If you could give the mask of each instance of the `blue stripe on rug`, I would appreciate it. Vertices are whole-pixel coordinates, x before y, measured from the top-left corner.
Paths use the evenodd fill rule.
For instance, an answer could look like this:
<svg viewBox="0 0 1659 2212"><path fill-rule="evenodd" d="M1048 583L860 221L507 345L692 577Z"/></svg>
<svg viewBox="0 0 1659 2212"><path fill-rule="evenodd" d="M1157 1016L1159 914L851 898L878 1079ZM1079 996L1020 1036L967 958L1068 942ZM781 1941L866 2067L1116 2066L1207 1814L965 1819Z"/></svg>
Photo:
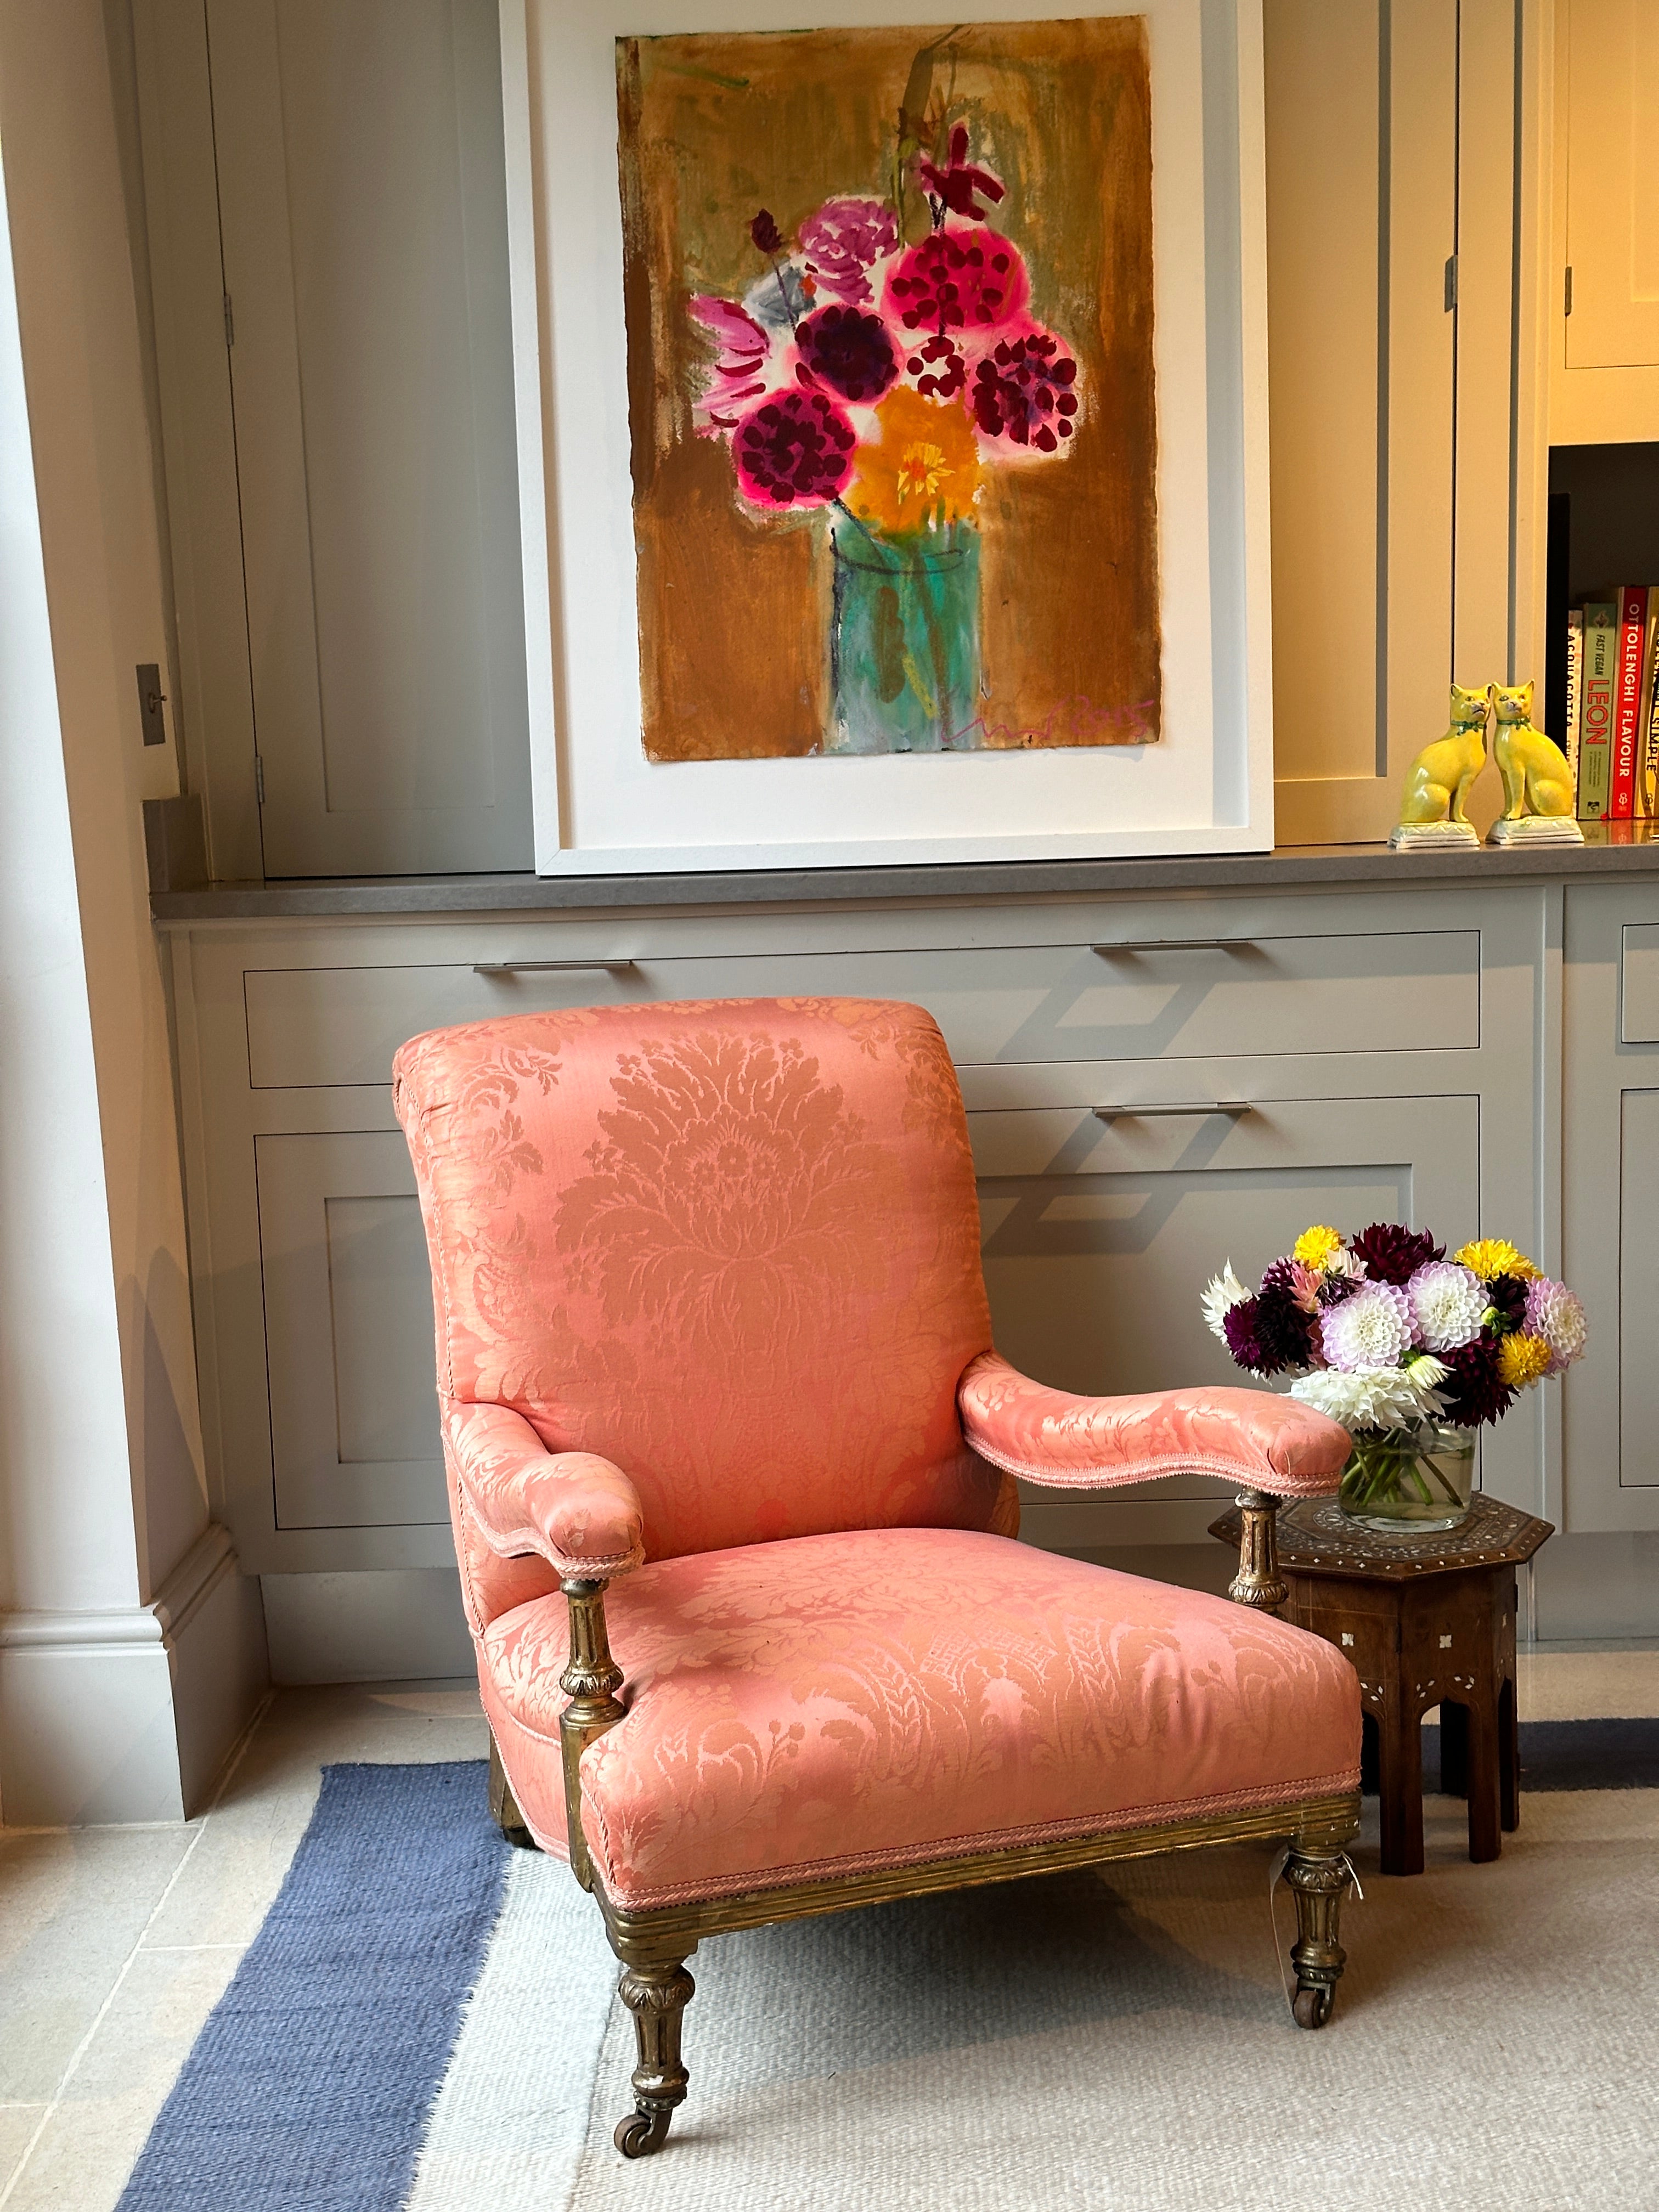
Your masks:
<svg viewBox="0 0 1659 2212"><path fill-rule="evenodd" d="M442 2077L500 1906L510 1849L489 1815L483 1762L395 1765L352 1765L325 1767L319 1802L275 1904L192 2049L118 2203L119 2212L398 2212L410 2184L428 2112Z"/></svg>
<svg viewBox="0 0 1659 2212"><path fill-rule="evenodd" d="M1522 1723L1520 1726L1521 1793L1659 1788L1659 1718L1607 1718ZM1425 1788L1438 1789L1440 1775L1440 1729L1431 1725L1422 1730ZM1374 1782L1367 1780L1367 1789L1374 1792Z"/></svg>

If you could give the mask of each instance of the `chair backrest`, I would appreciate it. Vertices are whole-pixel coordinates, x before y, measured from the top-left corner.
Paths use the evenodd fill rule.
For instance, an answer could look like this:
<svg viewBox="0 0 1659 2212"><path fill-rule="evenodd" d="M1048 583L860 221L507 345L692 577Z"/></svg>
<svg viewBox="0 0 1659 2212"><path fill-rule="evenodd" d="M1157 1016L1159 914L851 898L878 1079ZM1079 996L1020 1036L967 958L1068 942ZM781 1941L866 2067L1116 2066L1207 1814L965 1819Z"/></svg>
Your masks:
<svg viewBox="0 0 1659 2212"><path fill-rule="evenodd" d="M440 1395L452 1401L497 1401L521 1412L549 1449L599 1452L632 1476L644 1504L647 1555L662 1557L824 1531L892 1525L1008 1526L1010 1496L963 1441L955 1392L964 1366L990 1343L971 1156L957 1078L937 1026L922 1009L893 1002L785 1000L646 1004L521 1016L429 1033L404 1045L395 1061L396 1102L415 1163L434 1275Z"/></svg>

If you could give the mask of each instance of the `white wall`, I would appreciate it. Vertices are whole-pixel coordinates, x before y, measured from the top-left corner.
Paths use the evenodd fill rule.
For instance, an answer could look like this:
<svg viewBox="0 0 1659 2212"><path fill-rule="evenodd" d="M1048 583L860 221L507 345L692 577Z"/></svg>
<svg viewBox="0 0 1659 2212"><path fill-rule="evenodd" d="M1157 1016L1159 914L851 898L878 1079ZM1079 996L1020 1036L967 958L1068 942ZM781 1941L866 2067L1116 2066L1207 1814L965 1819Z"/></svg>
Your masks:
<svg viewBox="0 0 1659 2212"><path fill-rule="evenodd" d="M213 1528L199 1431L176 1113L161 971L149 912L140 801L179 788L173 747L142 747L135 665L168 660L155 484L114 104L100 0L0 0L0 133L9 240L0 283L0 434L4 499L0 606L0 1819L173 1817L222 1751L256 1691L264 1658L256 1596L240 1587L227 1540Z"/></svg>

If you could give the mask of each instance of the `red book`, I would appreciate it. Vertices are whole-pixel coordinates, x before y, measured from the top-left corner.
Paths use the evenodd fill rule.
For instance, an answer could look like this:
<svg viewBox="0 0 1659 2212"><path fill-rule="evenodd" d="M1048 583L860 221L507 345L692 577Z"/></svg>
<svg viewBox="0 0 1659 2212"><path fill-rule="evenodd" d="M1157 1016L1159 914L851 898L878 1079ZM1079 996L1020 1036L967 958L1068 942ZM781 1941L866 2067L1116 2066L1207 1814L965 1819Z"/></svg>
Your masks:
<svg viewBox="0 0 1659 2212"><path fill-rule="evenodd" d="M1609 819L1626 822L1633 817L1643 734L1639 727L1644 672L1648 594L1647 586L1620 586Z"/></svg>

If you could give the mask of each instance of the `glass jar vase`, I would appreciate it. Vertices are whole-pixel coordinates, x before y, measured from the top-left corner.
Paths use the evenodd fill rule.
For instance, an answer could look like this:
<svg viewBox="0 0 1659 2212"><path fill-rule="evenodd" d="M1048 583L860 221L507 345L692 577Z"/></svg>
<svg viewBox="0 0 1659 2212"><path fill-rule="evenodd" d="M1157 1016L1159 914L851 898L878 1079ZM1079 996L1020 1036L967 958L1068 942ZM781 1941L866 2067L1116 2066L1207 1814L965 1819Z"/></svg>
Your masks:
<svg viewBox="0 0 1659 2212"><path fill-rule="evenodd" d="M1386 1532L1447 1530L1459 1525L1471 1509L1476 1438L1474 1431L1427 1420L1397 1428L1355 1431L1339 1492L1339 1504L1345 1516L1367 1528Z"/></svg>
<svg viewBox="0 0 1659 2212"><path fill-rule="evenodd" d="M832 716L826 751L866 755L977 749L981 737L979 532L967 523L889 538L842 511L833 524L834 586L830 643Z"/></svg>

